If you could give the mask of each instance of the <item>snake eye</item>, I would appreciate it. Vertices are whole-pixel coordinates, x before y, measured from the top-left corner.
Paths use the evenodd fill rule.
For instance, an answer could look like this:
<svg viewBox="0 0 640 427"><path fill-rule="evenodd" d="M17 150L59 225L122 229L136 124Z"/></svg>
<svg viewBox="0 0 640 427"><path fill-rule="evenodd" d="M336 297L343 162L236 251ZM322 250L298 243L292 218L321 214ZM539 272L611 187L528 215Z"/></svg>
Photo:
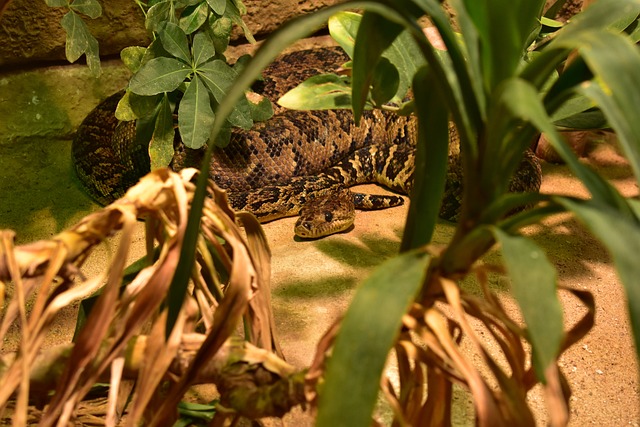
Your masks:
<svg viewBox="0 0 640 427"><path fill-rule="evenodd" d="M325 221L327 222L331 222L333 219L333 214L330 212L326 212L324 213Z"/></svg>

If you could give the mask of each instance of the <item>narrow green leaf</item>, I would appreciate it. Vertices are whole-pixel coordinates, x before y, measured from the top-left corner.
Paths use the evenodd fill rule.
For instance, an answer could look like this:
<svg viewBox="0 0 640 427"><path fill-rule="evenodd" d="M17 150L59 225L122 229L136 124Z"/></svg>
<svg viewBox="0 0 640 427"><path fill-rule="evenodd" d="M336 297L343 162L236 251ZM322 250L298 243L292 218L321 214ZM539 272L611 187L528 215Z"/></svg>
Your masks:
<svg viewBox="0 0 640 427"><path fill-rule="evenodd" d="M102 9L100 3L96 0L74 0L70 5L71 9L77 12L85 15L93 19L98 18L102 13Z"/></svg>
<svg viewBox="0 0 640 427"><path fill-rule="evenodd" d="M622 31L630 24L635 21L640 11L640 2L637 0L599 0L589 5L586 9L572 18L570 23L562 28L557 34L554 43L563 43L569 39L586 31L591 30L610 29L616 31Z"/></svg>
<svg viewBox="0 0 640 427"><path fill-rule="evenodd" d="M584 42L580 44L579 51L589 67L597 77L592 83L581 85L578 91L596 102L601 109L618 136L627 158L630 162L636 178L636 182L640 184L640 121L637 114L640 108L640 54L637 47L625 36L608 32L589 32L581 37Z"/></svg>
<svg viewBox="0 0 640 427"><path fill-rule="evenodd" d="M364 110L370 86L372 83L375 67L384 50L387 49L396 38L403 31L403 26L389 21L385 18L375 13L365 12L362 18L358 31L357 42L354 48L354 60L352 74L352 93L354 118L357 124ZM370 34L378 34L378 37L371 38Z"/></svg>
<svg viewBox="0 0 640 427"><path fill-rule="evenodd" d="M179 106L178 114L179 128L182 141L187 147L195 149L202 147L207 141L210 135L214 118L214 114L211 108L209 93L199 77L195 75L184 94Z"/></svg>
<svg viewBox="0 0 640 427"><path fill-rule="evenodd" d="M534 242L527 238L508 234L494 226L493 233L497 241L502 247L502 254L509 276L512 280L512 290L520 308L525 321L532 346L533 363L537 377L542 383L546 383L544 375L546 368L556 359L563 336L563 318L562 309L556 291L556 271L543 252Z"/></svg>
<svg viewBox="0 0 640 427"><path fill-rule="evenodd" d="M579 201L564 197L556 197L557 202L573 212L576 216L602 243L610 252L619 275L626 292L632 329L637 352L640 353L640 262L638 262L638 254L640 254L640 219L636 216L634 221L617 211L597 204L590 200L586 201ZM637 215L639 211L636 206L634 210Z"/></svg>
<svg viewBox="0 0 640 427"><path fill-rule="evenodd" d="M130 81L129 86L132 92L141 95L152 95L175 90L185 79L192 71L184 62L171 58L159 57L161 58L155 58L146 63L140 68L139 72L134 75Z"/></svg>
<svg viewBox="0 0 640 427"><path fill-rule="evenodd" d="M442 107L442 99L443 95L439 89L439 82L426 66L419 70L414 79L415 99L415 107L418 120L418 135L414 176L414 185L411 194L411 201L402 240L401 251L406 251L429 243L433 234L445 188L449 139L449 113L447 109Z"/></svg>
<svg viewBox="0 0 640 427"><path fill-rule="evenodd" d="M351 108L351 87L346 77L333 74L324 74L311 77L296 87L285 94L278 100L278 104L288 109L301 110L317 110L343 108Z"/></svg>
<svg viewBox="0 0 640 427"><path fill-rule="evenodd" d="M210 59L215 55L215 50L214 45L209 35L205 32L199 32L194 35L193 40L192 46L193 54L193 61L196 67L200 66Z"/></svg>
<svg viewBox="0 0 640 427"><path fill-rule="evenodd" d="M424 253L413 251L399 255L382 264L368 277L357 291L341 325L325 375L325 382L320 393L316 425L320 427L333 427L346 426L350 427L369 426L371 422L371 417L378 393L380 379L388 354L398 335L402 322L402 317L406 312L420 289L430 257Z"/></svg>
<svg viewBox="0 0 640 427"><path fill-rule="evenodd" d="M211 9L217 14L219 15L223 15L226 9L227 0L206 0Z"/></svg>
<svg viewBox="0 0 640 427"><path fill-rule="evenodd" d="M155 125L154 133L149 145L149 155L151 162L151 170L168 166L173 158L174 154L174 138L175 134L173 116L169 100L165 93L159 107Z"/></svg>
<svg viewBox="0 0 640 427"><path fill-rule="evenodd" d="M179 25L181 29L183 29L186 34L191 34L197 30L207 21L208 15L208 7L206 3L200 3L200 4L186 8L183 12L179 20Z"/></svg>
<svg viewBox="0 0 640 427"><path fill-rule="evenodd" d="M551 121L544 108L535 87L522 79L511 79L504 83L501 100L510 111L512 115L531 123L541 132L545 133L550 143L571 169L588 189L595 200L603 204L609 205L628 212L628 207L625 201L615 189L597 174L579 161L575 154L566 144ZM524 147L516 148L522 151ZM486 160L491 163L491 158Z"/></svg>
<svg viewBox="0 0 640 427"><path fill-rule="evenodd" d="M191 57L189 49L189 45L186 34L179 26L170 22L167 22L159 28L158 36L165 50L177 58L180 59L186 63L191 63Z"/></svg>

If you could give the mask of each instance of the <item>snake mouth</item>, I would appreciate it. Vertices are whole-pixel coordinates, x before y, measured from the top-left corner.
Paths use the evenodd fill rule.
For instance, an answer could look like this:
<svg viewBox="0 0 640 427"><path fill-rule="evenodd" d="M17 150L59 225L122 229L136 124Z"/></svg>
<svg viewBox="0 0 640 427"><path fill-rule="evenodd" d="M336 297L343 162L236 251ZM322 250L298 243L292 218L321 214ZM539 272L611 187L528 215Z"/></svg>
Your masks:
<svg viewBox="0 0 640 427"><path fill-rule="evenodd" d="M348 231L353 228L353 220L351 219L333 221L331 224L317 224L310 221L304 221L299 218L295 225L294 229L295 235L303 239L318 239L333 234Z"/></svg>

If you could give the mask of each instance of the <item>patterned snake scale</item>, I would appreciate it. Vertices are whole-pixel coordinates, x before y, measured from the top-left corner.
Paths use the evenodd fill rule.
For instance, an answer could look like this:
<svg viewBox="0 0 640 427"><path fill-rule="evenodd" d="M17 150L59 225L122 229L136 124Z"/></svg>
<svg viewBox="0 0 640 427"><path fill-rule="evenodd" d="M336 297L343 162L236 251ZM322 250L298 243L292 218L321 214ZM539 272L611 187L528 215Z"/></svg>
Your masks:
<svg viewBox="0 0 640 427"><path fill-rule="evenodd" d="M376 110L366 112L359 126L355 126L350 110L316 111L298 111L286 110L274 104L275 115L266 122L257 122L250 131L233 130L230 144L223 149L215 149L210 170L210 178L227 191L233 209L251 211L262 223L282 217L300 215L296 225L296 234L302 237L315 238L345 230L352 225L356 209L379 209L403 204L402 196L375 196L352 192L347 188L361 183L379 183L400 194L410 195L413 179L415 144L415 120ZM78 177L91 196L104 205L120 197L150 169L147 148L135 144L135 122L118 122L113 113L124 92L118 92L99 104L83 121L72 144L72 158ZM349 59L340 48L321 48L284 54L264 71L265 79L254 84L254 89L275 103L278 97L313 75L333 71ZM459 157L455 152L457 144L451 144L445 194L440 212L442 218L455 221L459 213L462 181ZM511 181L510 191L538 191L541 179L540 165L532 153L528 153ZM176 151L171 165L174 170L198 166L203 150L187 150L176 137Z"/></svg>

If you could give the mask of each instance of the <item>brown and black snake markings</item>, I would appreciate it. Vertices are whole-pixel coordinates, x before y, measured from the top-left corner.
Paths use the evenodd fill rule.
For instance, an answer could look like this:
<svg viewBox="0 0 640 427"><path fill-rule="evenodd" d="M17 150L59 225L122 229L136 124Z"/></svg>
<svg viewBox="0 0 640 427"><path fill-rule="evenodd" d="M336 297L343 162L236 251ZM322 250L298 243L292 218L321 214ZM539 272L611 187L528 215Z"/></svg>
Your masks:
<svg viewBox="0 0 640 427"><path fill-rule="evenodd" d="M221 187L227 189L232 208L253 212L261 222L289 216L301 215L295 226L296 235L307 238L315 238L342 231L350 227L354 218L354 209L379 209L403 204L401 196L373 196L351 192L348 187L364 183L379 183L400 194L410 195L413 180L415 145L415 120L375 110L366 112L360 126L355 126L351 112L347 110L323 111L291 111L275 106L275 115L266 122L258 122L250 131L234 130L230 144L226 148L215 150L209 176ZM117 122L113 114L122 92L110 97L95 108L80 125L72 146L73 162L82 184L97 201L106 204L122 196L127 189L150 170L147 148L135 145L135 122ZM295 52L281 56L264 73L265 77L257 89L275 103L278 97L313 75L332 71L349 59L340 48L323 48ZM450 154L447 182L440 217L455 221L460 209L461 169L458 157ZM511 183L510 191L538 191L541 177L540 166L531 153L526 157ZM176 170L197 165L200 153L178 146L171 166Z"/></svg>

